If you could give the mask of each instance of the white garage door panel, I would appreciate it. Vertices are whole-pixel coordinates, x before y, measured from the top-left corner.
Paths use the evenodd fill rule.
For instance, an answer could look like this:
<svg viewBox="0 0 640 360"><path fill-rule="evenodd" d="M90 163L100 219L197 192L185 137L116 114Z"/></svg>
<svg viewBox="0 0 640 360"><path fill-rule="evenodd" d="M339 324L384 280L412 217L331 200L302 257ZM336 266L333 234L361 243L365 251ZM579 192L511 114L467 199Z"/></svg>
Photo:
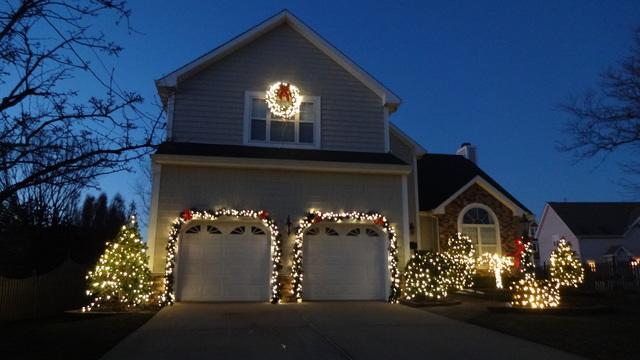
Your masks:
<svg viewBox="0 0 640 360"><path fill-rule="evenodd" d="M304 259L304 298L310 300L386 300L386 249L385 242L382 236L374 237L366 235L363 227L358 236L345 236L346 232L354 228L354 225L334 228L339 232L339 236L332 236L326 235L322 227L318 235L305 235L303 253Z"/></svg>
<svg viewBox="0 0 640 360"><path fill-rule="evenodd" d="M250 233L251 225L246 225L246 230L244 234L230 234L231 230L243 224L234 223L225 225L216 223L216 226L223 234L211 234L206 231L201 231L197 233L186 233L182 235L179 247L177 297L179 301L267 301L269 296L270 245L266 234L258 235Z"/></svg>

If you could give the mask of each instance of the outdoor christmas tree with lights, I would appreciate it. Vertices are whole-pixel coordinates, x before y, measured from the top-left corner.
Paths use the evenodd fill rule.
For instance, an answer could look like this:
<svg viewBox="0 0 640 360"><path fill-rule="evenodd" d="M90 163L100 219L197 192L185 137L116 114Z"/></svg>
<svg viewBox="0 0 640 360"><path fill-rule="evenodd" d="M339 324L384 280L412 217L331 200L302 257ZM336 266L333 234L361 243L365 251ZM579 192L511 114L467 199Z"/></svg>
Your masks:
<svg viewBox="0 0 640 360"><path fill-rule="evenodd" d="M573 250L570 243L563 238L561 238L556 247L551 253L550 258L550 266L549 273L551 280L556 282L560 287L576 287L584 281L584 272L580 261Z"/></svg>
<svg viewBox="0 0 640 360"><path fill-rule="evenodd" d="M467 236L461 233L457 233L448 239L447 245L448 245L444 255L448 258L450 264L451 276L451 286L456 289L460 290L474 286L473 285L473 277L476 271L475 248L471 239Z"/></svg>
<svg viewBox="0 0 640 360"><path fill-rule="evenodd" d="M102 307L117 310L124 310L139 307L146 304L149 300L151 293L151 275L148 266L147 246L141 239L135 216L132 216L129 224L122 227L114 241L106 244L106 249L93 270L88 272L87 278L88 282L87 294L91 299L89 305L83 307L83 311L91 311Z"/></svg>

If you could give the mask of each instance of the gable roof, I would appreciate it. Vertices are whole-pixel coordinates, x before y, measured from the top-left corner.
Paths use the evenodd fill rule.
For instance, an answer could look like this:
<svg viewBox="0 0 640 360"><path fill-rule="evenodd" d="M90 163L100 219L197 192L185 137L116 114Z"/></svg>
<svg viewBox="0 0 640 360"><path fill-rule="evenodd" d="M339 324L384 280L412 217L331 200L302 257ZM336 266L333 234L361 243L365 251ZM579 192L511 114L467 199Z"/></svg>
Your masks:
<svg viewBox="0 0 640 360"><path fill-rule="evenodd" d="M637 222L640 217L640 202L549 202L548 204L558 215L576 236L581 237L621 237Z"/></svg>
<svg viewBox="0 0 640 360"><path fill-rule="evenodd" d="M504 197L506 201L511 203L519 208L525 213L532 214L524 205L474 163L461 155L437 154L426 154L417 162L418 170L419 196L419 211L430 211L445 205L459 194L463 190L476 182L486 188L490 188Z"/></svg>
<svg viewBox="0 0 640 360"><path fill-rule="evenodd" d="M170 89L176 87L179 82L195 74L204 68L234 52L281 25L287 24L359 80L376 94L381 97L384 105L389 107L391 111L395 111L401 102L400 98L371 75L363 69L305 24L288 10L283 10L243 33L183 66L157 80L156 85L163 102L166 103Z"/></svg>

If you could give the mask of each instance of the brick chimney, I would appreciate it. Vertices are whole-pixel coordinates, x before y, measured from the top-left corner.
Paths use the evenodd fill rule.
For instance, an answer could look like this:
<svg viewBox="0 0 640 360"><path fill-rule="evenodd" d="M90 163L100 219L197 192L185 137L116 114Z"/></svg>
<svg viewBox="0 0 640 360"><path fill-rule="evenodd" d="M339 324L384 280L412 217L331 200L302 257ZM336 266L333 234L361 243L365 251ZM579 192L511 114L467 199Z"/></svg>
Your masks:
<svg viewBox="0 0 640 360"><path fill-rule="evenodd" d="M466 142L462 144L461 144L460 148L456 151L456 155L459 155L464 157L476 164L477 164L477 150L476 146L471 144L471 143Z"/></svg>

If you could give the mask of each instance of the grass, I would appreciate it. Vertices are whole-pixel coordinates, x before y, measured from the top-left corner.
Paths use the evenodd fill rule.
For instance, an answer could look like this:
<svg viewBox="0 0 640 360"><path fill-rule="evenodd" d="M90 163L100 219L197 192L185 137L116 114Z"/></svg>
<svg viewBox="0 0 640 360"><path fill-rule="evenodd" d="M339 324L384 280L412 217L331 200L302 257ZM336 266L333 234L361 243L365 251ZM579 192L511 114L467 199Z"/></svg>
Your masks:
<svg viewBox="0 0 640 360"><path fill-rule="evenodd" d="M485 299L481 296L454 295L453 298L462 301L462 305L450 307L426 308L424 310L467 322L515 336L594 359L627 359L636 358L640 352L640 294L617 294L609 296L576 294L563 295L563 302L570 304L598 304L610 306L613 310L609 313L573 315L502 313L488 312L487 306L499 306L505 303L496 299L496 294L489 293Z"/></svg>
<svg viewBox="0 0 640 360"><path fill-rule="evenodd" d="M15 322L0 325L0 347L3 359L38 359L67 358L98 359L125 337L150 319L155 313L128 313L124 314L94 316L65 314L50 318Z"/></svg>

